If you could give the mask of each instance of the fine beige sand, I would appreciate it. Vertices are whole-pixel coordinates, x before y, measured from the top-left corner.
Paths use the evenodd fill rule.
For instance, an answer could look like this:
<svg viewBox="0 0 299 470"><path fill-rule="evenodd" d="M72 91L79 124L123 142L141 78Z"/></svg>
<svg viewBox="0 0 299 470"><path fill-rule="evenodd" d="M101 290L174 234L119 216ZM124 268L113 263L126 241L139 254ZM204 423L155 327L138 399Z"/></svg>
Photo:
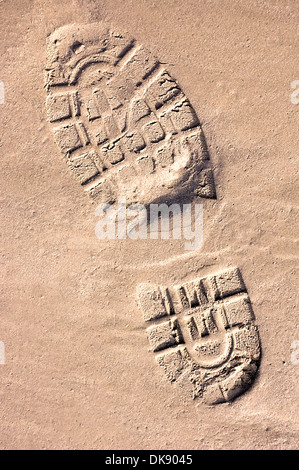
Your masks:
<svg viewBox="0 0 299 470"><path fill-rule="evenodd" d="M0 107L2 262L0 341L5 345L5 364L0 364L0 449L284 449L298 449L298 382L299 360L298 296L298 130L299 106L293 98L291 84L299 79L298 56L299 9L297 0L222 0L164 0L74 0L63 2L56 0L1 0L0 5L0 81L4 84L5 98ZM50 78L45 78L49 62L46 48L50 37L58 28L76 23L88 24L101 22L132 37L158 59L179 85L195 111L205 136L207 148L198 153L191 149L192 158L174 167L171 178L165 170L148 178L128 176L124 184L130 193L133 180L138 198L141 193L152 196L145 203L158 200L166 180L166 194L175 201L189 194L194 203L203 203L204 243L200 249L185 251L184 240L99 240L95 234L97 193L93 191L93 172L84 180L81 166L68 165L79 177L79 183L66 165L63 153L72 136L54 138ZM183 380L172 377L173 365L157 364L155 354L163 348L180 347L181 337L175 320L170 320L173 336L167 341L156 332L161 314L155 303L158 297L166 303L165 291L147 286L167 286L172 294L173 286L187 285L199 278L217 302L221 296L241 296L244 322L257 339L246 340L250 353L231 358L228 369L234 368L237 360L246 366L241 382L223 386L218 369L207 378L208 397L198 388L195 399L186 394L184 377L190 376L197 388L205 382L188 364ZM225 400L220 400L213 387L214 381L222 387ZM192 181L190 189L182 172L184 164ZM147 336L145 320L157 320ZM199 124L187 105L186 117L192 114L192 129ZM95 195L93 202L84 191L86 183ZM82 45L77 42L73 54L80 54ZM179 117L179 125L185 130L185 117ZM224 343L219 340L220 354L225 355ZM206 321L207 332L213 334L213 326ZM206 162L196 168L194 158ZM194 193L193 183L202 189ZM149 152L155 152L155 140Z"/></svg>

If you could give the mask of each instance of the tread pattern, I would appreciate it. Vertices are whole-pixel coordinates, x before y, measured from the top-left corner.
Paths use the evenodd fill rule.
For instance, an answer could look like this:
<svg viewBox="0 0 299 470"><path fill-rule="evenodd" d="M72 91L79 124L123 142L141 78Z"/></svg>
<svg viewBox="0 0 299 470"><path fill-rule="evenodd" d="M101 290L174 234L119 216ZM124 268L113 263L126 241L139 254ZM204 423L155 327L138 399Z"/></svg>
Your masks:
<svg viewBox="0 0 299 470"><path fill-rule="evenodd" d="M151 351L155 353L157 361L164 371L168 379L181 387L194 398L199 398L207 404L214 404L231 400L242 393L250 386L258 369L261 351L258 330L254 323L254 316L249 298L239 270L235 268L200 279L196 279L179 286L166 288L151 284L140 284L137 289L139 304L145 320L148 324L147 333Z"/></svg>
<svg viewBox="0 0 299 470"><path fill-rule="evenodd" d="M95 202L114 202L119 195L126 196L129 202L149 203L169 193L175 194L187 191L202 197L215 198L215 187L207 149L197 114L177 83L151 53L133 39L112 31L103 24L96 23L88 25L70 25L58 29L48 39L48 54L46 88L48 93L46 102L47 118L53 128L54 138L68 165L83 187Z"/></svg>

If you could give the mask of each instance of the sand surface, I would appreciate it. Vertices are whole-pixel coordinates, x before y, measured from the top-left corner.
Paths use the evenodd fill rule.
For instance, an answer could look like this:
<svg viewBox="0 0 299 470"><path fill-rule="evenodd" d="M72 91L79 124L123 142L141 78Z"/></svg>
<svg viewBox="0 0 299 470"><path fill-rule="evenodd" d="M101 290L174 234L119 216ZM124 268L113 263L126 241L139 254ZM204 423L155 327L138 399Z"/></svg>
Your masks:
<svg viewBox="0 0 299 470"><path fill-rule="evenodd" d="M76 0L64 2L56 0L0 1L0 79L5 85L5 103L0 105L1 197L1 307L0 340L5 344L6 364L0 366L0 449L298 449L298 354L292 354L292 345L299 340L298 315L298 185L298 130L299 106L291 102L291 83L299 79L298 56L299 9L297 0L199 1ZM104 21L131 35L154 54L177 80L196 111L205 132L218 198L200 200L204 205L204 244L200 250L185 252L183 240L98 240L95 235L95 208L67 167L54 141L46 115L45 65L46 61L46 38L59 27L76 22ZM143 316L137 304L136 285L146 282L167 285L176 285L197 277L202 277L231 267L240 268L252 304L261 339L262 357L258 373L252 387L232 402L208 406L197 400L186 400L177 388L168 382L149 351Z"/></svg>

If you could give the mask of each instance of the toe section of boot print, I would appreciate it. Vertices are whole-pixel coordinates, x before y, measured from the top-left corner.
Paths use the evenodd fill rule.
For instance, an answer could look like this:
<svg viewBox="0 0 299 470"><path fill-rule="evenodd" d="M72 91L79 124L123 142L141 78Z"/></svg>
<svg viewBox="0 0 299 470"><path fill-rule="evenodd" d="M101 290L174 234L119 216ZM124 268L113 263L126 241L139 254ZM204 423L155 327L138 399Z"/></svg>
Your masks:
<svg viewBox="0 0 299 470"><path fill-rule="evenodd" d="M176 81L169 74L161 63L145 48L130 37L114 31L104 24L96 23L83 25L68 25L58 29L47 40L46 86L47 92L46 106L48 121L53 128L54 138L68 165L82 186L96 203L113 202L119 196L126 196L128 203L137 202L147 204L167 196L170 192L173 196L184 194L193 197L215 198L215 186L204 136L196 112ZM107 191L109 187L109 201L107 201Z"/></svg>
<svg viewBox="0 0 299 470"><path fill-rule="evenodd" d="M207 404L214 404L232 400L244 392L251 386L259 366L261 352L259 336L250 300L240 272L236 267L213 275L195 279L178 286L161 287L150 284L140 284L137 289L138 302L147 326L147 334L151 351L155 353L157 362L164 371L167 378L178 385L185 393L193 398L197 398Z"/></svg>

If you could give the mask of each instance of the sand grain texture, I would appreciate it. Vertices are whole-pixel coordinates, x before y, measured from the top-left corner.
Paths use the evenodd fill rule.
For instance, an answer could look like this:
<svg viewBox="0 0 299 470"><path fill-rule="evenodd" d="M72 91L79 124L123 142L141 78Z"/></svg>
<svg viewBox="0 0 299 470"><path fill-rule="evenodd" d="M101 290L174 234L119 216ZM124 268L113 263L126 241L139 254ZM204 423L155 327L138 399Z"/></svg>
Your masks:
<svg viewBox="0 0 299 470"><path fill-rule="evenodd" d="M0 105L2 263L0 341L5 342L6 364L0 366L0 449L298 449L298 366L291 359L291 344L299 339L297 286L298 282L298 191L296 184L298 169L298 129L299 107L291 102L291 82L299 80L298 57L298 31L299 9L297 0L273 1L152 1L48 1L0 1L1 48L0 53L0 80L5 84L5 103ZM183 240L100 241L96 237L94 208L69 170L53 138L52 123L48 122L44 71L47 58L47 40L59 27L77 23L103 22L129 34L160 60L171 77L175 78L197 114L205 136L218 199L201 199L204 205L204 245L199 252L185 252ZM161 286L177 286L236 267L240 270L258 327L262 346L262 357L259 369L249 390L233 401L210 406L188 398L169 382L149 351L146 327L136 298L136 285L150 283Z"/></svg>

